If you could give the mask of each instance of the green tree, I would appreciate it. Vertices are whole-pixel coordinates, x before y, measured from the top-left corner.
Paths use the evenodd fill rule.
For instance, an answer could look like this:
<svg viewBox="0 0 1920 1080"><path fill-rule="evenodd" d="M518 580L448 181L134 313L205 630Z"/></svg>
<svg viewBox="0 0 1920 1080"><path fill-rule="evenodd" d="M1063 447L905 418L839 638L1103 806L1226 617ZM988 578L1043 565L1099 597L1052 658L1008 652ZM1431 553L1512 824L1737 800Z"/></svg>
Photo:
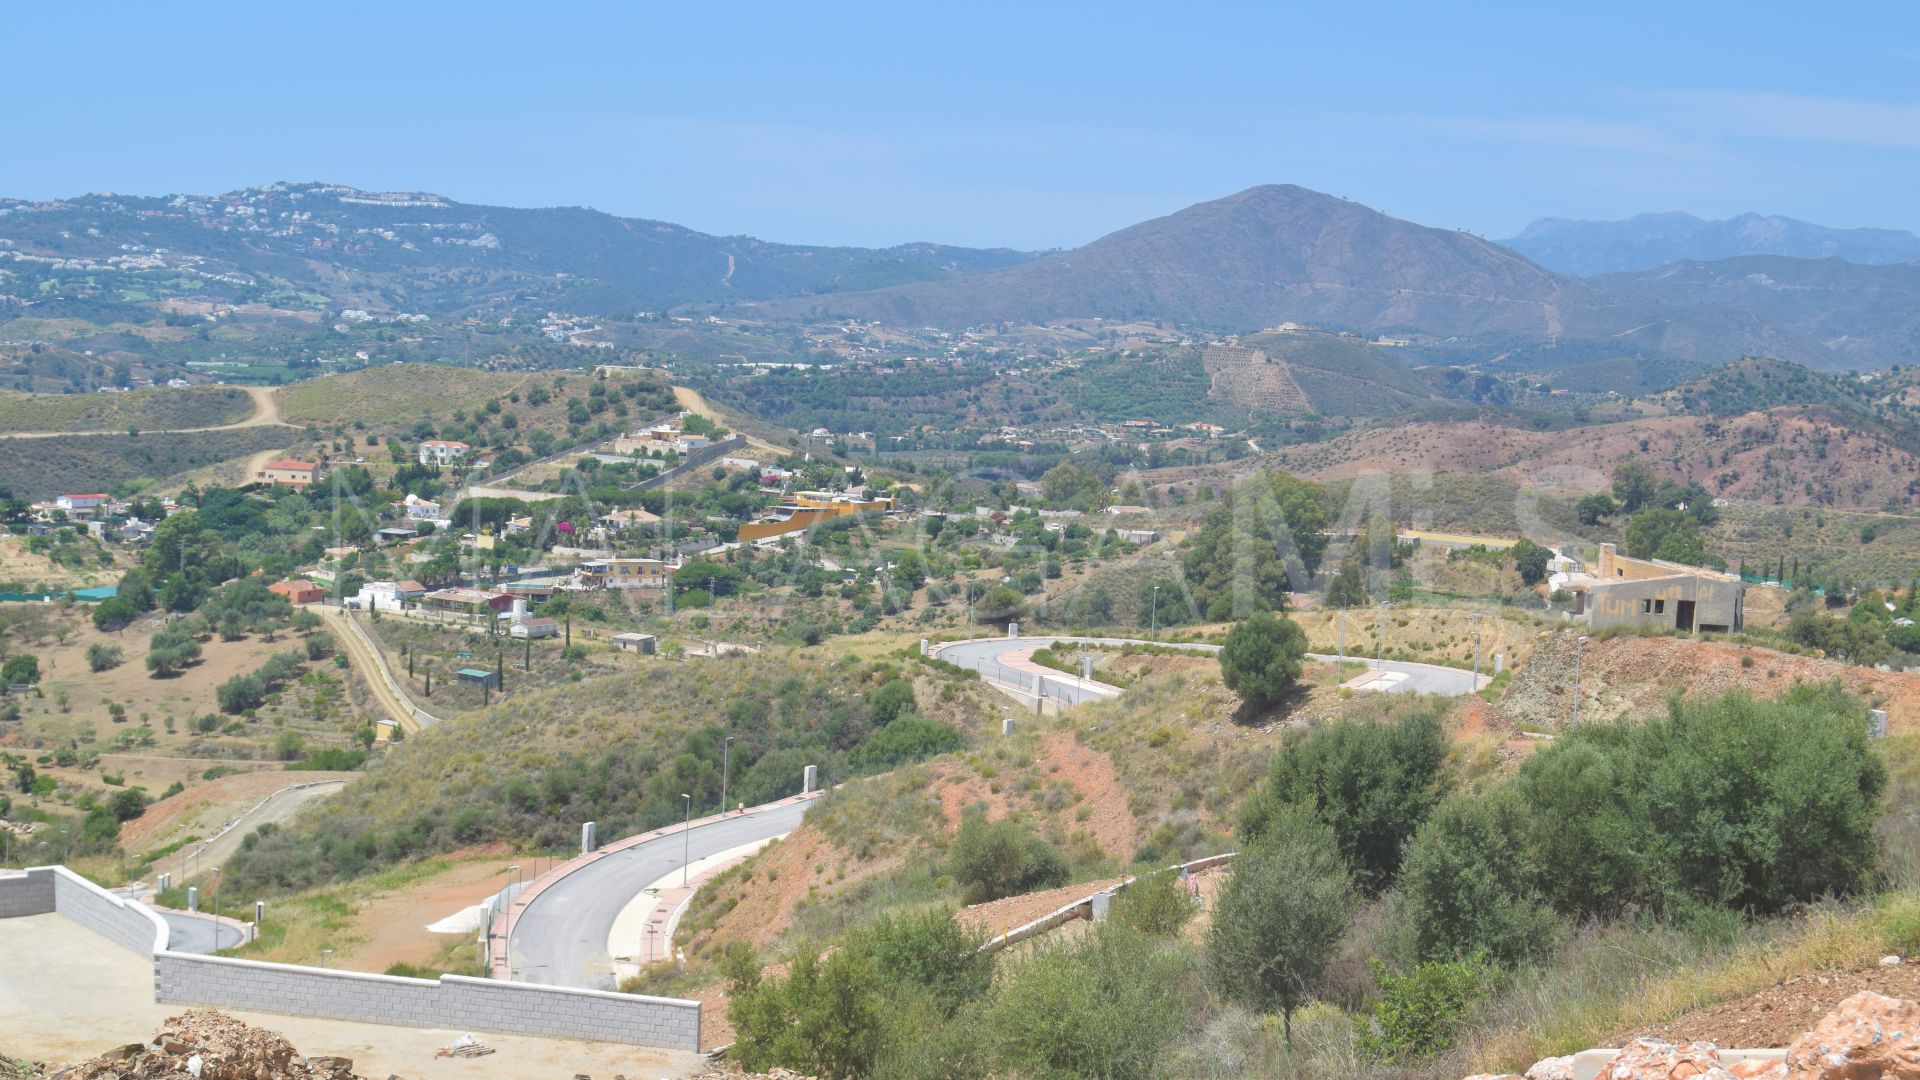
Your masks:
<svg viewBox="0 0 1920 1080"><path fill-rule="evenodd" d="M1366 585L1364 572L1357 559L1349 553L1327 587L1323 601L1326 606L1336 608L1354 608L1366 605L1370 599Z"/></svg>
<svg viewBox="0 0 1920 1080"><path fill-rule="evenodd" d="M1605 493L1593 493L1578 500L1575 508L1578 519L1583 525L1592 526L1600 524L1602 520L1618 512L1620 508L1613 498Z"/></svg>
<svg viewBox="0 0 1920 1080"><path fill-rule="evenodd" d="M1178 934L1196 914L1194 902L1183 885L1177 871L1169 869L1139 874L1110 904L1109 917L1118 923L1145 934L1168 936Z"/></svg>
<svg viewBox="0 0 1920 1080"><path fill-rule="evenodd" d="M1627 554L1634 558L1659 559L1693 565L1706 565L1708 561L1697 520L1685 511L1663 508L1654 508L1637 513L1628 524L1625 535Z"/></svg>
<svg viewBox="0 0 1920 1080"><path fill-rule="evenodd" d="M92 617L95 628L104 633L111 633L120 631L137 619L140 613L132 603L116 595L101 602L95 606Z"/></svg>
<svg viewBox="0 0 1920 1080"><path fill-rule="evenodd" d="M1307 646L1306 636L1295 623L1283 617L1261 612L1237 624L1229 633L1219 655L1223 679L1228 687L1238 695L1248 713L1258 713L1279 702L1298 680Z"/></svg>
<svg viewBox="0 0 1920 1080"><path fill-rule="evenodd" d="M1612 475L1612 494L1623 512L1633 514L1652 504L1659 487L1658 481L1651 469L1643 462L1631 459L1617 463Z"/></svg>
<svg viewBox="0 0 1920 1080"><path fill-rule="evenodd" d="M1406 841L1447 794L1448 778L1443 766L1450 746L1440 708L1428 706L1397 720L1364 722L1346 719L1305 732L1288 732L1280 752L1272 758L1266 783L1243 805L1240 834L1255 841L1276 829L1290 807L1301 806L1334 832L1342 856L1364 891L1377 894L1389 886L1397 873Z"/></svg>
<svg viewBox="0 0 1920 1080"><path fill-rule="evenodd" d="M38 660L35 655L22 653L7 658L4 664L0 664L0 684L11 685L30 685L39 682L41 675Z"/></svg>
<svg viewBox="0 0 1920 1080"><path fill-rule="evenodd" d="M997 953L983 952L984 935L955 921L951 910L935 908L908 915L882 914L861 937L861 945L871 951L883 980L893 985L910 987L926 992L947 1016L984 995L992 984Z"/></svg>
<svg viewBox="0 0 1920 1080"><path fill-rule="evenodd" d="M88 646L86 657L90 670L97 673L109 670L117 666L122 662L124 654L120 647L101 643L95 643Z"/></svg>
<svg viewBox="0 0 1920 1080"><path fill-rule="evenodd" d="M1509 551L1523 583L1529 586L1537 586L1546 580L1548 565L1552 557L1552 550L1521 537Z"/></svg>
<svg viewBox="0 0 1920 1080"><path fill-rule="evenodd" d="M1286 810L1270 832L1243 850L1215 904L1207 945L1213 983L1222 995L1262 1012L1281 1011L1287 1040L1291 1042L1291 1016L1313 995L1359 901L1332 831L1297 806Z"/></svg>

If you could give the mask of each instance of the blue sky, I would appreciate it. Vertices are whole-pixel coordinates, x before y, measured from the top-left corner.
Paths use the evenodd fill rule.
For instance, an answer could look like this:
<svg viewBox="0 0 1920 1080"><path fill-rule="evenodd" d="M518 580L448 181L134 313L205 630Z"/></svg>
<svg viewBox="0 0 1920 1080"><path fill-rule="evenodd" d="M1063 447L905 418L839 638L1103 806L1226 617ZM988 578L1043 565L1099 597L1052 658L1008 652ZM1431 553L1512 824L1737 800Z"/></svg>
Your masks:
<svg viewBox="0 0 1920 1080"><path fill-rule="evenodd" d="M220 191L278 179L326 179L371 188L424 188L476 203L587 206L714 231L809 243L887 244L915 240L1031 248L1076 245L1128 224L1263 182L1299 182L1423 223L1506 237L1539 215L1605 218L1676 208L1715 217L1755 209L1831 224L1920 228L1920 13L1911 5L1621 4L753 4L454 4L425 1L376 5L15 5L0 22L15 45L0 68L0 95L8 104L0 194L39 199L96 190L148 193Z"/></svg>

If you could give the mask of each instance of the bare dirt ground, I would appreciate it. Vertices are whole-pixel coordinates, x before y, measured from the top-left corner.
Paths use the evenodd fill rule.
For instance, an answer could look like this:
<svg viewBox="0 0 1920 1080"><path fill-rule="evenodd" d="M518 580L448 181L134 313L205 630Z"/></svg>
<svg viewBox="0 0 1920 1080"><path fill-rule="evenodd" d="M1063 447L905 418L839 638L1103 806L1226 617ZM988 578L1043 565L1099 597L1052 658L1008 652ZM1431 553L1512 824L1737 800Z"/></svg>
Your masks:
<svg viewBox="0 0 1920 1080"><path fill-rule="evenodd" d="M1704 1040L1726 1048L1767 1048L1788 1046L1851 994L1866 990L1906 999L1920 998L1920 964L1906 963L1889 967L1873 967L1855 971L1795 975L1758 992L1698 1009L1667 1023L1621 1033L1603 1045L1620 1046L1643 1035L1671 1041Z"/></svg>
<svg viewBox="0 0 1920 1080"><path fill-rule="evenodd" d="M153 804L144 815L123 825L120 838L123 847L135 855L188 835L211 837L227 822L250 810L272 794L293 785L352 780L360 774L348 772L286 772L267 762L261 770L207 780L176 796ZM119 769L122 762L122 755L103 756L103 769Z"/></svg>
<svg viewBox="0 0 1920 1080"><path fill-rule="evenodd" d="M1582 721L1646 719L1664 712L1669 694L1682 687L1691 695L1711 696L1739 689L1760 698L1774 696L1801 682L1821 683L1838 680L1842 686L1888 712L1889 733L1920 730L1920 675L1878 671L1829 660L1728 643L1673 637L1646 636L1590 640L1580 661L1580 713ZM1544 638L1528 664L1519 671L1499 704L1508 721L1531 730L1552 730L1570 721L1573 707L1576 632L1569 629Z"/></svg>
<svg viewBox="0 0 1920 1080"><path fill-rule="evenodd" d="M7 977L0 980L0 1044L10 1053L50 1062L78 1061L151 1034L169 1018L186 1010L152 1002L153 976L150 964L56 914L0 920L0 955L7 956ZM232 1015L283 1035L307 1056L338 1055L354 1059L356 1072L375 1077L395 1075L417 1080L525 1080L529 1077L584 1075L594 1076L681 1077L694 1075L702 1062L698 1055L630 1046L475 1033L497 1053L486 1057L434 1059L434 1051L461 1035L460 1031L349 1023L236 1011Z"/></svg>
<svg viewBox="0 0 1920 1080"><path fill-rule="evenodd" d="M1655 466L1663 475L1700 481L1714 494L1796 505L1822 500L1825 504L1876 508L1904 492L1905 479L1920 468L1920 458L1871 436L1824 421L1805 409L1791 407L1727 418L1680 416L1647 418L1560 432L1542 432L1486 421L1409 423L1362 430L1326 442L1287 448L1266 457L1267 465L1317 480L1343 479L1381 471L1443 471L1489 473L1539 489L1567 493L1603 490L1612 464L1625 458L1649 456L1649 447L1659 448Z"/></svg>
<svg viewBox="0 0 1920 1080"><path fill-rule="evenodd" d="M489 898L506 884L506 868L512 860L502 845L496 850L475 848L459 853L467 859L445 872L395 891L378 895L355 912L351 936L360 942L335 955L341 966L368 972L382 972L397 962L431 966L451 937L427 931L429 925Z"/></svg>
<svg viewBox="0 0 1920 1080"><path fill-rule="evenodd" d="M26 538L0 532L0 581L37 583L48 589L100 586L115 583L124 571L126 559L119 549L108 547L116 555L113 566L78 569L63 566L46 556L32 553L27 548Z"/></svg>
<svg viewBox="0 0 1920 1080"><path fill-rule="evenodd" d="M1024 894L972 906L955 914L955 921L963 926L979 930L991 936L1017 928L1074 902L1118 884L1125 879L1116 877L1099 879L1038 892Z"/></svg>

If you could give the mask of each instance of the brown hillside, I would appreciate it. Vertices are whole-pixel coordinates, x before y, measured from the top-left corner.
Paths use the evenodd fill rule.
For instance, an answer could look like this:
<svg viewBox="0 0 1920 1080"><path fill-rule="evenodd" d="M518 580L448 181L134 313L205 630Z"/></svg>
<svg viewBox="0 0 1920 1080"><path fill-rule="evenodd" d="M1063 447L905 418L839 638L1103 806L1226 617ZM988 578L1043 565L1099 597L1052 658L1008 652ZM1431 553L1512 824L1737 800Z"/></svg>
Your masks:
<svg viewBox="0 0 1920 1080"><path fill-rule="evenodd" d="M1631 456L1646 460L1664 478L1700 483L1715 495L1768 503L1879 508L1892 499L1904 502L1915 495L1920 459L1913 452L1836 423L1818 408L1791 406L1722 419L1688 416L1648 418L1562 431L1541 432L1485 419L1454 423L1426 421L1359 431L1326 442L1283 449L1270 457L1271 466L1319 480L1345 479L1382 470L1490 473L1545 492L1577 493L1605 489L1612 465Z"/></svg>

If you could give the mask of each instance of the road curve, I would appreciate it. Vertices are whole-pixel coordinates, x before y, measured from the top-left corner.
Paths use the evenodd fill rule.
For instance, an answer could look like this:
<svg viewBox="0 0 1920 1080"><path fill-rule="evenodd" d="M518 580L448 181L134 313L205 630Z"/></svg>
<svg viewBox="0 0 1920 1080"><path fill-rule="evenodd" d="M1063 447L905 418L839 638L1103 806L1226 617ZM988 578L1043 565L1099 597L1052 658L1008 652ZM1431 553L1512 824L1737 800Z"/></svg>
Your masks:
<svg viewBox="0 0 1920 1080"><path fill-rule="evenodd" d="M753 842L788 833L798 826L813 800L775 804L766 809L695 824L688 833L671 826L660 835L588 863L541 889L513 921L508 943L508 962L513 980L540 984L602 990L616 988L608 943L615 922L623 908L649 886L685 864L687 857L696 860Z"/></svg>
<svg viewBox="0 0 1920 1080"><path fill-rule="evenodd" d="M1197 652L1218 652L1221 646L1201 643L1155 642L1137 639L1065 636L1030 636L1011 638L974 639L932 646L931 653L937 658L975 670L987 678L1018 687L1030 693L1041 679L1045 695L1069 704L1112 697L1122 692L1121 688L1076 677L1011 655L1058 643L1084 643L1100 646L1150 645ZM1472 672L1446 666L1402 661L1372 661L1349 655L1348 660L1368 663L1369 672L1363 676L1375 690L1400 693L1427 693L1443 696L1463 696L1486 684L1487 676L1476 678ZM1307 654L1313 659L1332 663L1340 658L1326 654Z"/></svg>
<svg viewBox="0 0 1920 1080"><path fill-rule="evenodd" d="M170 951L200 954L210 954L221 949L233 948L242 943L243 936L240 930L224 921L216 923L212 917L172 911L158 912L168 925Z"/></svg>

